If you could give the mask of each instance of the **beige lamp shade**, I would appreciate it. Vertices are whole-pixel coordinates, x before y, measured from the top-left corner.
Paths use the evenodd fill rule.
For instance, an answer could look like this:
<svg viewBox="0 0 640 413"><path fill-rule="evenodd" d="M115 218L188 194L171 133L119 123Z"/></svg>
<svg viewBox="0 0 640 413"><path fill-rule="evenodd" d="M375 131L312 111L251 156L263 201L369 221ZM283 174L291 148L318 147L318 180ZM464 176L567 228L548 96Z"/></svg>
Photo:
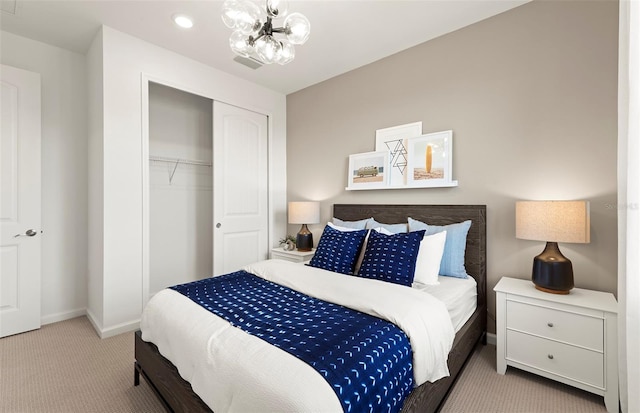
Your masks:
<svg viewBox="0 0 640 413"><path fill-rule="evenodd" d="M590 243L590 209L588 201L580 200L578 201L522 201L516 202L516 238L522 239L552 242L579 243Z"/></svg>
<svg viewBox="0 0 640 413"><path fill-rule="evenodd" d="M320 206L319 202L288 202L288 223L293 224L316 224L320 222Z"/></svg>

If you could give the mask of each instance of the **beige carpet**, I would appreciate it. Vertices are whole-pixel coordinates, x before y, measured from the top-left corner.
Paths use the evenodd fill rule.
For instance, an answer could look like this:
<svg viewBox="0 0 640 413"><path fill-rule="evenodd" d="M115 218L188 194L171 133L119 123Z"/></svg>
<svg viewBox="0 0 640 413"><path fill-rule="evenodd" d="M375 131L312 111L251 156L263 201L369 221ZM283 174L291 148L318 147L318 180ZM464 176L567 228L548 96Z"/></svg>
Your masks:
<svg viewBox="0 0 640 413"><path fill-rule="evenodd" d="M102 340L98 338L85 316L70 320L44 326L39 330L0 339L0 413L47 412L86 413L163 412L162 407L143 378L140 386L133 387L133 332ZM605 412L603 398L511 368L502 377L495 372L495 346L479 346L441 412Z"/></svg>
<svg viewBox="0 0 640 413"><path fill-rule="evenodd" d="M133 387L134 357L133 347L134 339L133 332L101 340L85 316L70 320L47 325L38 330L0 339L0 413L51 412L113 413L124 412L162 412L163 408L148 385L144 382L139 386Z"/></svg>

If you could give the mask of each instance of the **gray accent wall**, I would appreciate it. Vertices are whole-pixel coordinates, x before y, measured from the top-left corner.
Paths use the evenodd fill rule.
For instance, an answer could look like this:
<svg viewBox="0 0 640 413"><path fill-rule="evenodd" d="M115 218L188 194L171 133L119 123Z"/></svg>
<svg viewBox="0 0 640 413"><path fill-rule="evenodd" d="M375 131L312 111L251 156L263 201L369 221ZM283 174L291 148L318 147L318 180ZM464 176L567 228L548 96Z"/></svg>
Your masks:
<svg viewBox="0 0 640 413"><path fill-rule="evenodd" d="M487 239L489 330L495 332L495 295L492 289L501 277L530 278L533 257L542 251L545 243L515 239L515 201L588 199L591 203L591 244L560 244L561 251L573 262L576 287L616 292L617 280L617 57L618 43L618 1L534 1L519 7L287 96L287 200L321 200L321 221L330 220L333 203L458 204L487 204ZM375 130L420 121L425 133L453 129L453 177L460 185L449 188L346 191L349 155L375 150ZM317 243L323 224L310 226ZM382 41L384 33L372 33L372 41ZM296 234L298 227L289 225L289 234Z"/></svg>

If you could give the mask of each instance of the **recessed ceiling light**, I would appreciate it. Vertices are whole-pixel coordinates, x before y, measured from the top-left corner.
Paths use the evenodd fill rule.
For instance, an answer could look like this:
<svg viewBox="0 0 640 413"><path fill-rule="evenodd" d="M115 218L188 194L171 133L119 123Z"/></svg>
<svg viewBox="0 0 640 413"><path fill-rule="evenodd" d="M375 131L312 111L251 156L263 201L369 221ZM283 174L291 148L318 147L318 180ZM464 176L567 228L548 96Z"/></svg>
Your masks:
<svg viewBox="0 0 640 413"><path fill-rule="evenodd" d="M190 17L183 14L176 14L172 16L174 21L179 27L184 28L188 28L186 29L193 27L193 21Z"/></svg>

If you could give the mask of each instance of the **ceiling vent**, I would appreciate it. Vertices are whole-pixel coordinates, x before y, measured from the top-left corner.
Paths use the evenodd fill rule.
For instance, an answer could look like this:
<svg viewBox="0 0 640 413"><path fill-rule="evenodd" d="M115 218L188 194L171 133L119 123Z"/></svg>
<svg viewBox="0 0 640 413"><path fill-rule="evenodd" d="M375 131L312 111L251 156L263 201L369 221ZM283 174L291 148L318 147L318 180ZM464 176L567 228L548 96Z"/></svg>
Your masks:
<svg viewBox="0 0 640 413"><path fill-rule="evenodd" d="M0 9L2 12L14 15L16 14L16 1L18 0L1 0L0 3Z"/></svg>
<svg viewBox="0 0 640 413"><path fill-rule="evenodd" d="M254 70L260 68L263 64L259 61L250 57L246 58L241 56L236 56L233 60L237 62Z"/></svg>

